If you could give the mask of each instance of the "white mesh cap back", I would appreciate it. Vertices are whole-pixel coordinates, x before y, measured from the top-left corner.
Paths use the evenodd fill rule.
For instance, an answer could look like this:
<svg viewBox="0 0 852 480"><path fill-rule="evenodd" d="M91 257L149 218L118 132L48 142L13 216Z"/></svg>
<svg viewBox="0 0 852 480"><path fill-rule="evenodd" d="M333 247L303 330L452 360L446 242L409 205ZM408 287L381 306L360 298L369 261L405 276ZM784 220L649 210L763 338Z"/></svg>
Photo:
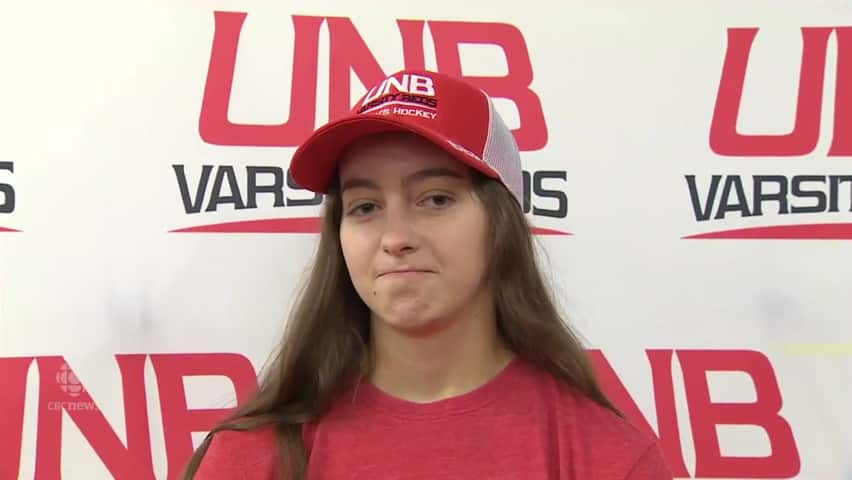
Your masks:
<svg viewBox="0 0 852 480"><path fill-rule="evenodd" d="M523 181L521 161L518 147L510 130L497 111L490 97L487 97L489 108L489 127L483 155L483 160L498 172L503 182L515 196L520 204L523 205Z"/></svg>

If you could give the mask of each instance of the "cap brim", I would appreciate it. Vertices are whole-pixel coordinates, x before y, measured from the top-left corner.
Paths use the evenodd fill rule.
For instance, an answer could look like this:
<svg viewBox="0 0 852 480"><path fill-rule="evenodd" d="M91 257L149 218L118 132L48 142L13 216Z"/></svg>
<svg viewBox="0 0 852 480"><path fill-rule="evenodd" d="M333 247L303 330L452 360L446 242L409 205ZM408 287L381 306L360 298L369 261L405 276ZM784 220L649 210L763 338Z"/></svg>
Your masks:
<svg viewBox="0 0 852 480"><path fill-rule="evenodd" d="M499 178L498 174L474 153L451 141L432 129L392 118L360 114L327 124L316 131L295 151L290 164L290 172L294 180L302 187L315 192L327 193L337 170L340 155L343 149L356 140L369 135L388 132L410 132L425 138L463 163L491 177Z"/></svg>

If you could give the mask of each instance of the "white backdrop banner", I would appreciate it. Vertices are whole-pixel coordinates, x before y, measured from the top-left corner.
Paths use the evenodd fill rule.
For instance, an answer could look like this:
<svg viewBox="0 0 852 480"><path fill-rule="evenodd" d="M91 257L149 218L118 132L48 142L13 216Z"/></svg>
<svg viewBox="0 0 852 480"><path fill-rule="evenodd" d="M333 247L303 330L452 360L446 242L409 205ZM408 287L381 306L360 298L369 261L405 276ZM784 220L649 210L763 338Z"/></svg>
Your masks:
<svg viewBox="0 0 852 480"><path fill-rule="evenodd" d="M280 337L293 296L316 245L320 197L297 186L287 172L294 148L317 126L346 112L368 85L405 66L463 75L495 97L522 150L527 211L561 306L587 343L611 396L639 426L658 435L677 478L852 480L852 286L852 6L846 1L776 2L644 2L476 1L392 2L347 1L283 2L246 1L50 2L6 2L0 21L0 367L0 479L174 479L209 427L254 392L259 374Z"/></svg>

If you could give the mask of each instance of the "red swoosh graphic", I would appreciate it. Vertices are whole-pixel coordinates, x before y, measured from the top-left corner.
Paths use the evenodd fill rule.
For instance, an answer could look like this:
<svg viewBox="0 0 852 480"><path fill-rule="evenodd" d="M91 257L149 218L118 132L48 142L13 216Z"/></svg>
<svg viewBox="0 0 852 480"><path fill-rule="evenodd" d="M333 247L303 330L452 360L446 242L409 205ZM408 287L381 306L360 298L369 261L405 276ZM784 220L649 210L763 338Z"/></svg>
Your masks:
<svg viewBox="0 0 852 480"><path fill-rule="evenodd" d="M250 220L195 226L170 230L169 233L319 233L321 228L321 222L319 217L300 217L296 218L285 218ZM552 235L571 236L571 233L547 228L533 227L531 230L534 235Z"/></svg>
<svg viewBox="0 0 852 480"><path fill-rule="evenodd" d="M838 239L847 240L852 239L852 223L828 223L823 224L777 225L773 226L753 227L710 232L682 237L684 239L814 239L821 240Z"/></svg>
<svg viewBox="0 0 852 480"><path fill-rule="evenodd" d="M294 218L283 218L271 219L251 220L204 225L171 230L170 233L319 233L321 228L320 217L296 217Z"/></svg>
<svg viewBox="0 0 852 480"><path fill-rule="evenodd" d="M20 232L20 230L18 230L10 228L0 226L0 232Z"/></svg>
<svg viewBox="0 0 852 480"><path fill-rule="evenodd" d="M541 227L532 227L531 232L535 235L546 235L569 236L573 236L573 234L569 232L552 229L545 228Z"/></svg>

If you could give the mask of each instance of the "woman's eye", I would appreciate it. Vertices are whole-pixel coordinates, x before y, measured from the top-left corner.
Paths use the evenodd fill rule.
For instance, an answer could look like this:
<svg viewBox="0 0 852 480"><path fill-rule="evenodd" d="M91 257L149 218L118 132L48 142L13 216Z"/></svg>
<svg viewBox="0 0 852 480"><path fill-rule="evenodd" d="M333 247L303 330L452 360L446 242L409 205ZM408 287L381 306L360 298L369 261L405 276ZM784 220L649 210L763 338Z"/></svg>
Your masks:
<svg viewBox="0 0 852 480"><path fill-rule="evenodd" d="M375 210L376 206L374 203L367 202L356 205L349 212L350 215L359 216L366 215L370 213Z"/></svg>
<svg viewBox="0 0 852 480"><path fill-rule="evenodd" d="M453 201L453 198L447 195L439 194L431 195L423 200L423 201L432 206L439 208L443 208L450 205Z"/></svg>

